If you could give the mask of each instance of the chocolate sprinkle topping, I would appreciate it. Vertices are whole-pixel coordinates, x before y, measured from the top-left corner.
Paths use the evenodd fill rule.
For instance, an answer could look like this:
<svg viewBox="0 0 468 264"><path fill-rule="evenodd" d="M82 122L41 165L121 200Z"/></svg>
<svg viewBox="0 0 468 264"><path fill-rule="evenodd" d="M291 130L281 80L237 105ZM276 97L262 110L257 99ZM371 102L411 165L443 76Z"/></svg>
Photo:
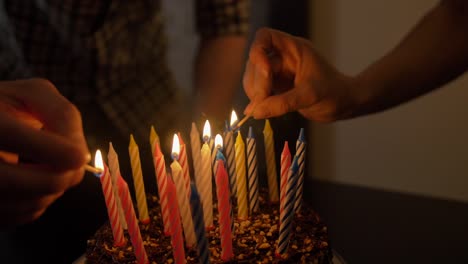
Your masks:
<svg viewBox="0 0 468 264"><path fill-rule="evenodd" d="M287 255L282 258L278 258L275 253L279 229L279 204L269 204L265 199L266 191L262 190L260 197L260 212L250 216L249 220L241 221L235 219L235 229L233 241L234 258L229 263L311 263L324 264L331 263L332 251L329 244L327 228L318 215L303 202L302 213L295 216L292 229L292 234ZM157 196L148 194L148 204L151 221L149 225L140 224L141 233L150 263L174 263L170 237L163 234L162 218ZM137 263L128 234L126 233L127 242L126 246L119 248L113 246L112 231L108 223L101 228L87 241L86 263L115 263L122 264ZM215 228L207 232L209 244L211 263L223 263L220 258L221 252L216 204L214 204L214 222ZM199 263L196 248L186 248L186 255L187 263Z"/></svg>

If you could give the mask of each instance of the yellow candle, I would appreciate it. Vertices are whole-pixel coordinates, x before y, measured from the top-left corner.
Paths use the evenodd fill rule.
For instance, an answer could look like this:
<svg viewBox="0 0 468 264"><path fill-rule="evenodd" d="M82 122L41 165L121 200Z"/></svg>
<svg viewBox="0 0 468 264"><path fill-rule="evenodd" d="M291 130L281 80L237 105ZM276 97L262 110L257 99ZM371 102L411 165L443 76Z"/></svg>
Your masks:
<svg viewBox="0 0 468 264"><path fill-rule="evenodd" d="M236 139L235 146L236 171L237 185L237 190L238 212L238 219L244 220L248 218L247 194L246 177L245 151L245 145L243 140L239 131Z"/></svg>
<svg viewBox="0 0 468 264"><path fill-rule="evenodd" d="M154 128L154 126L151 126L150 133L149 142L150 140L151 151L154 157L154 152L155 144L159 144L160 146L160 141L159 137Z"/></svg>
<svg viewBox="0 0 468 264"><path fill-rule="evenodd" d="M263 132L264 136L264 141L266 161L269 196L270 201L275 203L279 201L278 187L277 176L277 171L275 158L274 141L273 132L268 119L266 119L264 128Z"/></svg>
<svg viewBox="0 0 468 264"><path fill-rule="evenodd" d="M196 183L203 207L205 227L209 228L213 227L213 203L212 186L212 182L211 151L207 142L211 136L210 127L208 120L206 120L203 132L203 137L205 141L199 152L200 158L200 173L196 179Z"/></svg>
<svg viewBox="0 0 468 264"><path fill-rule="evenodd" d="M119 218L124 229L127 229L127 224L125 218L124 212L122 206L118 193L118 189L117 182L118 177L121 177L120 169L119 165L118 156L113 147L112 143L109 143L108 160L112 183L114 194L118 209L119 213Z"/></svg>
<svg viewBox="0 0 468 264"><path fill-rule="evenodd" d="M200 177L200 148L201 150L200 140L201 138L195 123L193 121L192 124L190 135L192 154L193 162L194 174L195 178Z"/></svg>
<svg viewBox="0 0 468 264"><path fill-rule="evenodd" d="M132 135L130 135L129 153L130 155L132 172L135 190L136 197L139 216L139 220L144 224L148 224L150 220L148 213L146 197L145 190L142 173L140 158L139 149Z"/></svg>

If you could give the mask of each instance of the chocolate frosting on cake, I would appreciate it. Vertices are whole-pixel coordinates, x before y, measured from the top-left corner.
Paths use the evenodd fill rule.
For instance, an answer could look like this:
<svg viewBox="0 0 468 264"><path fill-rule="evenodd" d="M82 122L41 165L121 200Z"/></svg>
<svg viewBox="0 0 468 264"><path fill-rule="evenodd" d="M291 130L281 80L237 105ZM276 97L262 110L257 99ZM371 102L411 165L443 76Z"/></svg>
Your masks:
<svg viewBox="0 0 468 264"><path fill-rule="evenodd" d="M214 229L207 232L209 244L211 263L314 263L321 264L331 263L332 252L328 239L327 227L316 213L304 203L301 214L295 216L292 229L292 235L287 256L283 259L276 257L275 253L279 229L279 204L269 204L264 198L264 191L260 197L260 212L252 214L248 220L242 221L235 219L235 228L233 242L234 258L229 262L221 262L221 251L216 203L214 211ZM174 263L170 237L164 235L160 209L157 196L148 194L148 205L150 209L151 223L146 225L140 224L141 232L150 263ZM126 235L128 241L126 246L119 248L113 246L112 232L109 224L107 223L95 233L93 237L89 239L86 253L87 263L116 263L120 264L127 263L137 263L128 235ZM199 263L196 248L186 249L186 255L187 263Z"/></svg>

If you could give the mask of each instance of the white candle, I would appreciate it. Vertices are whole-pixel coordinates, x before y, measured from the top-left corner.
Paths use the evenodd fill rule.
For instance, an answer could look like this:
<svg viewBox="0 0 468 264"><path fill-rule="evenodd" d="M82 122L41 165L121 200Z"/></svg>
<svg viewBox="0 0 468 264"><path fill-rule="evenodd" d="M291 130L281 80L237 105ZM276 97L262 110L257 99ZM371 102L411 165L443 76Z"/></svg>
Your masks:
<svg viewBox="0 0 468 264"><path fill-rule="evenodd" d="M249 202L249 208L251 213L258 211L259 205L258 196L259 198L258 187L258 175L257 156L256 152L257 152L255 139L253 134L252 127L249 127L249 133L247 139L247 156L248 178Z"/></svg>
<svg viewBox="0 0 468 264"><path fill-rule="evenodd" d="M180 150L180 146L178 137L175 133L173 144L172 155L173 161L171 165L170 164L173 179L176 186L177 194L177 198L185 236L185 240L187 247L192 247L196 243L196 239L194 229L190 207L190 203L188 194L183 177L183 172L182 168L177 160L179 155Z"/></svg>

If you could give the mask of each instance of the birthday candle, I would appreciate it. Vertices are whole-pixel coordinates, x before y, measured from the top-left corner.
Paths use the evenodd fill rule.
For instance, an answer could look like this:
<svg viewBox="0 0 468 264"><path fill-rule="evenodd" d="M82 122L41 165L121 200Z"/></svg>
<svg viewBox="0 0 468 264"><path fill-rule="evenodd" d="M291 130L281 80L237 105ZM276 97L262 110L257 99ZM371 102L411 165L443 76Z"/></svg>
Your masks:
<svg viewBox="0 0 468 264"><path fill-rule="evenodd" d="M169 211L167 198L168 194L167 187L167 178L166 173L165 160L164 156L161 151L159 144L155 144L155 148L153 152L154 153L153 160L154 164L159 196L160 200L161 210L163 220L164 232L166 236L170 235L170 221L169 217L170 213Z"/></svg>
<svg viewBox="0 0 468 264"><path fill-rule="evenodd" d="M232 243L232 237L230 215L231 209L229 189L229 185L227 173L223 162L219 162L216 173L216 187L217 191L218 205L220 231L221 249L222 247L221 257L222 261L227 261L233 258L233 254Z"/></svg>
<svg viewBox="0 0 468 264"><path fill-rule="evenodd" d="M191 191L190 202L193 221L195 231L197 240L197 246L199 258L199 263L204 264L210 263L209 256L208 242L205 231L205 224L203 219L204 215L204 211L200 201L200 197L194 184L191 182Z"/></svg>
<svg viewBox="0 0 468 264"><path fill-rule="evenodd" d="M234 147L233 132L230 128L236 121L237 123L237 119L236 112L232 111L230 124L231 124L228 130L226 131L224 140L225 144L225 151L227 162L228 173L230 185L231 195L232 197L236 197L237 193L236 173L235 162L235 154Z"/></svg>
<svg viewBox="0 0 468 264"><path fill-rule="evenodd" d="M194 178L195 178L199 177L200 171L200 153L201 145L200 140L201 138L195 123L193 121L192 124L190 135L192 154L193 160L194 174Z"/></svg>
<svg viewBox="0 0 468 264"><path fill-rule="evenodd" d="M281 162L280 189L280 213L284 211L284 206L286 195L286 189L288 174L291 164L291 156L288 145L288 144L287 140L284 145L283 150L281 156ZM280 221L281 223L281 218Z"/></svg>
<svg viewBox="0 0 468 264"><path fill-rule="evenodd" d="M125 245L125 239L123 233L123 229L120 222L118 214L118 210L110 176L109 177L108 169L103 160L100 150L97 150L95 157L95 166L103 171L101 173L96 175L100 180L104 196L108 214L114 239L114 245L119 247Z"/></svg>
<svg viewBox="0 0 468 264"><path fill-rule="evenodd" d="M289 170L286 189L286 197L284 203L284 210L280 214L280 223L279 236L277 248L276 253L277 257L282 257L287 251L291 235L292 219L293 221L294 213L295 195L297 186L298 174L298 159L296 155Z"/></svg>
<svg viewBox="0 0 468 264"><path fill-rule="evenodd" d="M190 185L190 181L191 181L187 155L186 148L186 146L182 138L180 133L178 133L178 136L180 144L180 150L179 157L178 161L182 168L182 172L183 176L184 184L186 187L186 192L189 198L191 192Z"/></svg>
<svg viewBox="0 0 468 264"><path fill-rule="evenodd" d="M246 177L245 152L245 145L243 140L239 131L236 139L235 146L236 167L237 189L237 197L238 213L237 217L242 220L246 220L248 217L247 194Z"/></svg>
<svg viewBox="0 0 468 264"><path fill-rule="evenodd" d="M295 211L296 213L300 213L302 207L303 187L304 182L305 166L305 153L306 145L304 132L304 128L300 128L300 133L298 139L296 143L296 156L298 156L298 162L299 166L298 173L298 185L295 200Z"/></svg>
<svg viewBox="0 0 468 264"><path fill-rule="evenodd" d="M113 147L112 143L110 141L109 145L108 158L110 175L111 175L113 190L114 190L114 194L118 209L119 215L119 219L123 228L123 229L127 229L127 225L122 207L120 199L118 195L118 193L117 178L121 176L118 158L118 156Z"/></svg>
<svg viewBox="0 0 468 264"><path fill-rule="evenodd" d="M173 181L170 177L166 176L168 196L168 205L170 212L171 243L173 250L173 256L176 264L182 264L186 263L185 250L183 245L183 241L182 230L180 220L180 214L177 199L177 193L176 188Z"/></svg>
<svg viewBox="0 0 468 264"><path fill-rule="evenodd" d="M196 186L199 191L204 210L204 220L206 227L210 229L213 228L213 205L212 182L211 152L208 143L210 136L209 122L206 120L203 132L203 137L204 143L200 151L200 174L198 178L196 178Z"/></svg>
<svg viewBox="0 0 468 264"><path fill-rule="evenodd" d="M139 220L144 224L148 224L150 221L147 205L145 189L143 179L141 167L139 149L134 139L133 135L130 135L129 153L130 155L132 172L137 203L139 216Z"/></svg>
<svg viewBox="0 0 468 264"><path fill-rule="evenodd" d="M255 139L253 133L252 127L249 127L249 131L247 139L247 156L248 178L249 201L250 209L250 213L256 212L259 206L258 195L259 197L258 190L258 186L257 153L256 144Z"/></svg>
<svg viewBox="0 0 468 264"><path fill-rule="evenodd" d="M179 138L175 133L174 137L173 148L172 153L173 161L171 165L172 176L176 187L177 193L177 198L181 217L182 221L182 225L184 230L185 240L187 247L192 247L196 242L193 224L189 204L189 198L186 187L183 174L182 168L178 161L180 150Z"/></svg>
<svg viewBox="0 0 468 264"><path fill-rule="evenodd" d="M264 128L263 132L264 136L265 156L266 158L267 178L268 182L269 198L271 202L278 202L279 198L278 194L278 190L277 173L275 155L274 142L273 131L271 127L268 119L266 119Z"/></svg>
<svg viewBox="0 0 468 264"><path fill-rule="evenodd" d="M128 186L124 179L122 177L118 177L117 183L118 185L119 196L122 202L122 205L128 226L128 230L133 247L137 260L138 264L145 264L150 263L148 259L141 235L137 219L135 213Z"/></svg>
<svg viewBox="0 0 468 264"><path fill-rule="evenodd" d="M160 141L159 137L154 128L154 126L151 126L150 131L149 142L150 140L150 146L153 156L154 154L154 149L156 144L160 145Z"/></svg>
<svg viewBox="0 0 468 264"><path fill-rule="evenodd" d="M231 205L230 210L231 208L230 213L231 229L233 236L234 234L235 227L234 224L234 218L232 204L232 194L229 198L229 204ZM216 160L215 164L219 164L221 162L225 167L226 163L226 159L223 154L222 151L218 151L216 155ZM220 137L219 133L216 137L216 138L220 138ZM215 166L215 167L217 171L217 166ZM216 142L216 139L215 140Z"/></svg>

